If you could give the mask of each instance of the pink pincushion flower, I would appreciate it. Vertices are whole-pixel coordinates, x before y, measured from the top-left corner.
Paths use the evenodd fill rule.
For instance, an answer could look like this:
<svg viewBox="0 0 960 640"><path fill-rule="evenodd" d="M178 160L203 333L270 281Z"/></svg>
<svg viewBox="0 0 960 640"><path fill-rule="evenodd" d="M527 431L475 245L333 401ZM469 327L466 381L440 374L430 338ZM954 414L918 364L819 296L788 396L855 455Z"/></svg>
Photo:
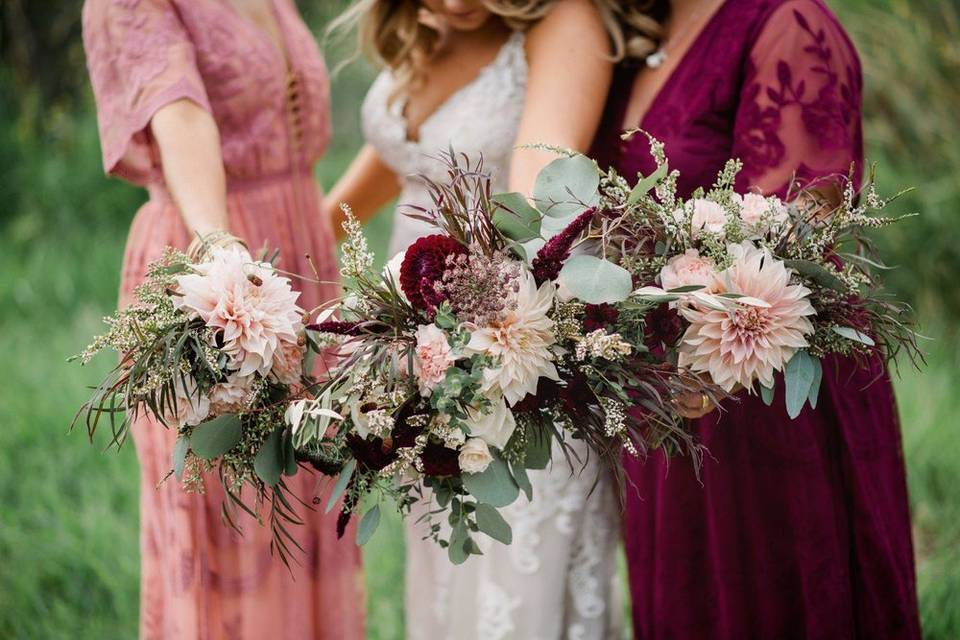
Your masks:
<svg viewBox="0 0 960 640"><path fill-rule="evenodd" d="M781 370L797 350L809 346L805 336L813 332L813 327L808 317L817 313L807 298L811 291L802 285L790 285L790 270L768 253L748 242L738 245L727 247L734 260L733 264L719 275L723 292L740 294L752 298L751 304L738 303L726 310L703 309L696 305L681 309L681 313L690 324L684 335L679 348L679 365L695 371L709 373L714 383L731 392L738 384L750 390L758 379L764 386L773 387L773 372Z"/></svg>
<svg viewBox="0 0 960 640"><path fill-rule="evenodd" d="M425 397L429 396L433 389L443 381L448 370L458 358L452 351L446 333L435 325L420 325L415 335L417 342L415 349L414 373L417 378L421 395Z"/></svg>
<svg viewBox="0 0 960 640"><path fill-rule="evenodd" d="M694 285L702 286L707 292L716 292L719 286L713 261L706 257L701 257L697 249L688 249L685 253L671 258L660 272L660 279L662 287L667 290Z"/></svg>
<svg viewBox="0 0 960 640"><path fill-rule="evenodd" d="M242 377L255 373L268 374L273 366L274 356L284 340L295 342L302 327L303 311L295 304L300 294L292 290L289 279L278 275L269 264L253 262L247 251L237 247L214 250L211 261L195 265L191 274L177 277L177 283L181 296L175 298L175 305L191 317L199 317L211 328L217 329L224 349Z"/></svg>

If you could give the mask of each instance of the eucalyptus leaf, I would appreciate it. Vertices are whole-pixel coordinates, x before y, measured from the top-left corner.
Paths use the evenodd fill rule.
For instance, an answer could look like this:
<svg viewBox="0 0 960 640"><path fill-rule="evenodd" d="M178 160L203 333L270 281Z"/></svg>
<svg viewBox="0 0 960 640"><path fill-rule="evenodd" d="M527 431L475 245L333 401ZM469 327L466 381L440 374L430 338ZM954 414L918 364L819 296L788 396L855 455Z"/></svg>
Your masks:
<svg viewBox="0 0 960 640"><path fill-rule="evenodd" d="M173 470L178 481L182 480L183 469L184 469L186 457L190 447L190 439L186 436L181 436L176 441L173 454Z"/></svg>
<svg viewBox="0 0 960 640"><path fill-rule="evenodd" d="M468 536L466 524L461 519L453 528L451 534L448 550L448 559L455 565L459 565L466 561L469 554L465 547Z"/></svg>
<svg viewBox="0 0 960 640"><path fill-rule="evenodd" d="M325 509L325 513L329 513L333 508L338 500L345 490L351 478L356 466L356 460L350 459L344 466L333 489L329 498Z"/></svg>
<svg viewBox="0 0 960 640"><path fill-rule="evenodd" d="M220 416L195 427L191 433L190 440L191 449L199 457L210 460L222 455L238 444L242 436L242 426L239 416L232 414Z"/></svg>
<svg viewBox="0 0 960 640"><path fill-rule="evenodd" d="M512 543L512 531L510 526L499 512L493 507L483 503L477 505L476 510L476 516L477 524L481 532L502 543L508 545Z"/></svg>
<svg viewBox="0 0 960 640"><path fill-rule="evenodd" d="M788 416L792 419L796 418L802 410L809 397L812 385L816 375L816 364L814 359L806 351L802 350L796 352L784 369L786 396L786 404Z"/></svg>
<svg viewBox="0 0 960 640"><path fill-rule="evenodd" d="M581 301L593 304L622 302L630 296L633 288L631 275L627 270L609 261L589 255L574 255L562 267L559 277L573 295Z"/></svg>
<svg viewBox="0 0 960 640"><path fill-rule="evenodd" d="M529 427L528 431L526 445L524 466L528 469L541 470L546 468L551 460L552 452L552 433L547 429L539 427Z"/></svg>
<svg viewBox="0 0 960 640"><path fill-rule="evenodd" d="M293 443L293 435L291 429L287 428L283 430L282 447L282 457L284 469L284 475L291 476L295 475L298 469L295 449Z"/></svg>
<svg viewBox="0 0 960 640"><path fill-rule="evenodd" d="M598 201L599 172L595 163L584 155L579 154L559 158L548 164L538 175L534 183L533 195L539 209L547 216L562 218L577 214Z"/></svg>
<svg viewBox="0 0 960 640"><path fill-rule="evenodd" d="M494 195L491 200L498 205L493 213L492 220L496 228L502 232L507 237L522 243L540 236L540 222L541 214L529 204L525 196L521 193L513 192Z"/></svg>
<svg viewBox="0 0 960 640"><path fill-rule="evenodd" d="M760 396L765 405L770 406L773 404L775 389L772 387L767 387L761 384L760 385Z"/></svg>
<svg viewBox="0 0 960 640"><path fill-rule="evenodd" d="M832 328L833 332L847 339L861 343L868 346L875 346L875 341L869 336L851 327L841 326L833 326Z"/></svg>
<svg viewBox="0 0 960 640"><path fill-rule="evenodd" d="M533 497L533 487L528 475L527 470L524 466L518 465L511 467L513 472L514 478L520 489L524 494L528 500L532 501Z"/></svg>
<svg viewBox="0 0 960 640"><path fill-rule="evenodd" d="M822 378L823 373L822 364L819 359L813 359L814 367L814 376L808 396L808 401L812 409L816 409L817 405Z"/></svg>
<svg viewBox="0 0 960 640"><path fill-rule="evenodd" d="M464 487L477 501L496 507L504 507L514 502L519 494L519 488L509 470L507 465L497 452L491 451L493 459L485 471L478 473L464 473L462 479Z"/></svg>
<svg viewBox="0 0 960 640"><path fill-rule="evenodd" d="M783 261L785 266L796 271L803 276L808 278L821 286L841 292L846 291L846 286L839 278L824 267L812 261L793 259L788 259Z"/></svg>
<svg viewBox="0 0 960 640"><path fill-rule="evenodd" d="M572 222L573 222L582 211L578 211L577 213L561 218L546 216L541 221L540 234L544 241L549 240L561 232Z"/></svg>
<svg viewBox="0 0 960 640"><path fill-rule="evenodd" d="M357 528L356 539L357 544L362 546L367 543L378 528L381 518L381 511L379 505L375 505L367 511L362 518Z"/></svg>
<svg viewBox="0 0 960 640"><path fill-rule="evenodd" d="M273 487L278 484L284 469L282 442L282 427L278 427L271 432L261 446L254 459L254 469L257 475L266 485Z"/></svg>
<svg viewBox="0 0 960 640"><path fill-rule="evenodd" d="M521 246L524 253L523 259L530 265L539 251L544 245L546 241L541 238L536 238L523 243Z"/></svg>
<svg viewBox="0 0 960 640"><path fill-rule="evenodd" d="M630 193L627 200L627 205L634 205L656 185L660 181L667 175L668 169L667 164L662 164L652 173L648 176L639 180Z"/></svg>

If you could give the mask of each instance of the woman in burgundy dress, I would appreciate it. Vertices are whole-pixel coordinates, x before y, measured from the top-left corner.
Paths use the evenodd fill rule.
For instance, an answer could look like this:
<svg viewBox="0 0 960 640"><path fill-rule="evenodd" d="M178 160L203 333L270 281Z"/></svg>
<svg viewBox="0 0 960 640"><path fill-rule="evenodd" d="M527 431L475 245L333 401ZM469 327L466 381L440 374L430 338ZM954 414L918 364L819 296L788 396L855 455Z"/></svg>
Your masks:
<svg viewBox="0 0 960 640"><path fill-rule="evenodd" d="M806 408L796 420L788 420L781 396L768 408L758 396L745 393L693 422L695 433L710 451L699 483L690 465L676 460L668 471L664 458L628 462L629 479L625 531L636 638L919 638L907 491L898 420L891 384L879 357L863 368L840 357L826 364L818 409ZM861 72L855 49L837 20L821 0L665 0L646 3L648 21L630 21L654 43L645 50L639 36L629 49L638 60L620 66L593 153L602 166L614 166L630 180L655 168L644 135L621 141L621 130L640 127L665 142L671 168L681 171L680 194L687 197L698 186L709 188L728 157L744 161L738 188L784 196L792 178L807 184L816 178L845 176L853 162L857 182L862 174Z"/></svg>

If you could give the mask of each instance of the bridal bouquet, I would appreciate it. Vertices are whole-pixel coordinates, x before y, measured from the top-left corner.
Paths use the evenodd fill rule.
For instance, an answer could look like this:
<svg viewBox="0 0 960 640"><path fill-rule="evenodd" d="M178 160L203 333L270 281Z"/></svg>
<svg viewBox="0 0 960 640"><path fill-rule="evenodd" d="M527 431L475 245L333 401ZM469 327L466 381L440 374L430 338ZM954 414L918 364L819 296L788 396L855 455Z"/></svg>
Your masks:
<svg viewBox="0 0 960 640"><path fill-rule="evenodd" d="M403 511L418 500L435 500L436 507L425 516L427 533L446 549L455 564L480 551L473 537L478 531L508 545L511 529L498 510L516 500L521 492L536 501L527 471L546 468L554 451L567 453L574 473L579 462L569 448L571 438L586 441L591 452L617 467L623 447L638 455L655 448L696 453L696 448L673 411L671 399L680 393L715 393L696 376L650 358L645 315L652 305L627 298L633 287L630 274L620 267L586 254L572 253L574 243L601 213L598 208L570 204L574 215L537 248L526 241L541 237L541 214L519 194L492 195L483 167L449 154L449 181L430 185L435 206L412 214L440 228L437 234L419 239L378 274L359 226L347 208L342 271L346 296L307 329L311 341L334 346L338 361L312 398L292 403L289 414L294 444L317 468L339 476L329 506L344 496L341 528L355 511L363 511L357 539L363 544L378 526L381 496L396 498ZM549 171L541 177L558 198L565 198L567 186Z"/></svg>
<svg viewBox="0 0 960 640"><path fill-rule="evenodd" d="M307 349L305 312L297 306L298 293L292 290L290 280L277 272L269 262L256 261L239 245L211 248L203 261L195 262L181 252L169 249L160 260L150 265L145 281L136 291L136 302L105 320L110 328L78 357L84 363L106 348L120 353L120 361L83 406L74 421L84 421L91 439L99 423L106 417L112 430L112 444L123 445L132 420L145 413L156 420L156 428L174 428L178 433L171 470L188 489L203 491L203 473L216 471L230 499L222 513L233 525L231 505L241 507L259 520L259 506L266 497L270 503L270 522L282 557L286 558L285 524L298 522L282 477L296 473L298 464L284 416L291 400L302 396L314 382L306 376L313 353ZM242 485L253 485L258 499L252 508L239 499Z"/></svg>
<svg viewBox="0 0 960 640"><path fill-rule="evenodd" d="M730 160L710 190L699 190L687 201L676 197L676 172L669 172L661 143L651 139L651 149L659 168L632 188L614 172L601 173L580 160L580 175L569 178L574 184L597 185L597 192L583 196L603 212L582 236L600 258L627 271L635 282L645 285L629 293L628 299L659 305L651 314L651 323L661 328L654 350L682 369L696 373L728 392L744 389L759 392L767 404L772 403L778 374L782 373L787 414L794 419L808 402L815 409L823 371L821 360L830 354L867 358L876 354L892 359L903 347L912 358L918 354L908 306L884 296L873 271L884 267L872 255L865 231L884 228L898 220L876 215L888 204L876 194L872 177L866 188L857 194L848 179L832 201L814 188L793 195L790 203L753 193L739 194L732 188L741 164Z"/></svg>

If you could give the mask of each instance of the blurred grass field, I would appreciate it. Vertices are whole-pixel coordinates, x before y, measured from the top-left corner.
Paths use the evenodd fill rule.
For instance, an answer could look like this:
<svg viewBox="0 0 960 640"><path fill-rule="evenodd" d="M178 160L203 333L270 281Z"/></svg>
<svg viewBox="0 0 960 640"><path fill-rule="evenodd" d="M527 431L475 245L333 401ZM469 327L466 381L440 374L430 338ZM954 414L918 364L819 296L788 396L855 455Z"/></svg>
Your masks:
<svg viewBox="0 0 960 640"><path fill-rule="evenodd" d="M3 376L0 399L0 638L135 638L138 598L138 476L132 446L118 453L87 444L83 432L66 433L74 410L85 397L84 386L94 382L112 365L106 356L83 368L65 361L101 329L100 318L114 307L126 229L143 193L102 177L94 120L85 94L76 102L43 107L43 93L25 88L6 57L0 73L0 348ZM860 46L866 69L869 157L880 162L880 179L888 193L909 185L918 189L897 204L896 212L921 211L922 217L898 227L882 248L902 267L889 276L896 291L918 304L928 342L928 366L920 373L905 363L896 382L902 419L917 551L920 603L926 638L960 639L960 363L960 347L955 328L960 298L955 282L960 266L960 235L956 231L960 201L960 121L955 114L960 101L960 9L956 3L848 0L835 4ZM402 537L398 520L389 518L365 550L369 639L402 639ZM361 144L357 123L357 108L371 74L360 64L336 75L333 88L336 139L317 172L328 188ZM369 225L374 247L382 256L391 220L386 213ZM315 10L312 20L320 25L330 10Z"/></svg>

